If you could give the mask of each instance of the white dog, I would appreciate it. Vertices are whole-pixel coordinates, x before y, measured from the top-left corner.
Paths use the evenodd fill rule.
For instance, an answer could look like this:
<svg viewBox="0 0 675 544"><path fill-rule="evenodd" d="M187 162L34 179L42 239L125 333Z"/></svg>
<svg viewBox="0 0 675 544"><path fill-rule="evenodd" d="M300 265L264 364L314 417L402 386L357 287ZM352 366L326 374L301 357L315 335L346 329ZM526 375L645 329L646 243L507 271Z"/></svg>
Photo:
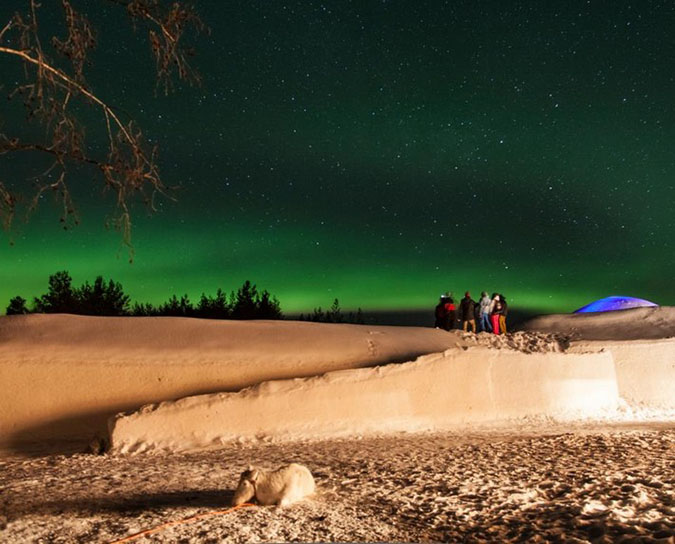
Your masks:
<svg viewBox="0 0 675 544"><path fill-rule="evenodd" d="M260 505L273 505L286 506L314 493L315 489L314 479L310 471L303 465L293 463L289 465L270 472L250 466L242 473L231 504L236 506L250 500L255 497Z"/></svg>

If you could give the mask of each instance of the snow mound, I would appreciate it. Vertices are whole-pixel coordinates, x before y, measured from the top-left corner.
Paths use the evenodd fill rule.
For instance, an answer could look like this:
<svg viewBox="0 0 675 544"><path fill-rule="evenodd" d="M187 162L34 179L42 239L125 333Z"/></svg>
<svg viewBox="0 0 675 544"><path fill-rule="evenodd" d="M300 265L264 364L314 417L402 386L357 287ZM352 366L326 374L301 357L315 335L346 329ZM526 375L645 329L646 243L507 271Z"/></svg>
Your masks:
<svg viewBox="0 0 675 544"><path fill-rule="evenodd" d="M313 376L340 369L358 368L411 360L421 355L469 345L459 334L430 328L369 326L282 321L225 321L164 317L96 317L55 314L35 314L23 316L0 316L0 448L19 451L52 448L56 441L71 441L82 450L95 435L105 436L108 418L121 411L134 410L145 404L207 393L234 391L266 381Z"/></svg>
<svg viewBox="0 0 675 544"><path fill-rule="evenodd" d="M436 430L462 425L536 417L549 417L563 420L596 417L616 411L619 401L613 359L609 352L569 354L552 352L524 354L517 351L476 347L425 356L413 362L370 368L337 371L311 378L267 382L239 392L197 396L145 407L134 413L120 414L110 421L110 444L113 451L123 453L162 449L177 451L213 446L235 440L278 439L301 439L357 435L382 432Z"/></svg>
<svg viewBox="0 0 675 544"><path fill-rule="evenodd" d="M546 315L535 318L526 322L521 328L527 331L533 331L550 334L554 333L569 336L573 339L588 340L636 340L670 338L675 337L675 307L661 307L636 308L618 311L591 313L563 314Z"/></svg>

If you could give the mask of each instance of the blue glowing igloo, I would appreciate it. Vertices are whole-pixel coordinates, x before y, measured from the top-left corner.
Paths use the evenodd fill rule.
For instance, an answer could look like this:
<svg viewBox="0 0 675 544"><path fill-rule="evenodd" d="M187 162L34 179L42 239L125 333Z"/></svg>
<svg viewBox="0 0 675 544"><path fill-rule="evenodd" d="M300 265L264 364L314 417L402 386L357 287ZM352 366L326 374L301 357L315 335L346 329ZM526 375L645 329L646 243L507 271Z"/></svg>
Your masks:
<svg viewBox="0 0 675 544"><path fill-rule="evenodd" d="M576 310L574 313L603 312L629 309L641 307L656 307L659 305L643 299L625 296L611 296L597 300Z"/></svg>

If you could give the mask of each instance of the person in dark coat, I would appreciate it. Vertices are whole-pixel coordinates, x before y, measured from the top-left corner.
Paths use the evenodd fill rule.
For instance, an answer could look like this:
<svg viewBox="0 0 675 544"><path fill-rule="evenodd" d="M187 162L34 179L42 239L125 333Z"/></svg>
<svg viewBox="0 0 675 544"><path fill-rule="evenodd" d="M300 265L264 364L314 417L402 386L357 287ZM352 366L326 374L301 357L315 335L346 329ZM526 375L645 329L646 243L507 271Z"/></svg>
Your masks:
<svg viewBox="0 0 675 544"><path fill-rule="evenodd" d="M445 305L445 297L441 296L438 304L435 308L435 328L438 328L446 330L446 325L447 315Z"/></svg>
<svg viewBox="0 0 675 544"><path fill-rule="evenodd" d="M462 323L462 329L466 332L470 324L471 332L476 333L475 309L476 303L472 299L470 294L467 290L464 297L460 303L460 319Z"/></svg>

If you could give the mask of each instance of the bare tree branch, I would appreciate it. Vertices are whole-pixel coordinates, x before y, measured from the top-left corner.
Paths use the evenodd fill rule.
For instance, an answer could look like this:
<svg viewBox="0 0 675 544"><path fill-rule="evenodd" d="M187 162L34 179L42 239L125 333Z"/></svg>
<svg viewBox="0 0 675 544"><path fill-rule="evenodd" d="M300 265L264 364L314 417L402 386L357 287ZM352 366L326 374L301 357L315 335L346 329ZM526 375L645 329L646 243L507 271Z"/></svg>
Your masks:
<svg viewBox="0 0 675 544"><path fill-rule="evenodd" d="M74 79L80 83L84 83L84 69L87 59L88 50L93 49L96 44L96 37L92 28L87 19L74 10L69 0L62 0L62 4L64 11L68 33L68 37L63 41L56 37L52 37L52 43L57 51L70 60L73 66Z"/></svg>
<svg viewBox="0 0 675 544"><path fill-rule="evenodd" d="M0 32L0 40L3 38L5 33L11 28L13 20L10 20Z"/></svg>
<svg viewBox="0 0 675 544"><path fill-rule="evenodd" d="M115 109L87 86L84 70L88 63L88 52L96 46L96 35L87 18L74 8L71 0L61 0L67 36L63 39L53 35L50 42L55 51L70 61L71 69L65 69L50 59L43 48L39 33L38 12L40 5L36 0L27 0L27 16L17 12L0 31L0 53L11 56L22 62L27 81L17 85L9 94L10 99L21 96L29 121L33 119L45 127L46 142L29 142L0 133L0 155L16 152L33 152L53 156L53 163L34 179L37 185L28 211L33 210L47 191L55 192L63 207L62 221L66 227L77 219L67 182L68 165L72 162L92 166L100 172L105 185L116 193L118 214L113 224L122 231L126 243L130 245L131 219L129 204L134 194L139 194L151 210L156 192L166 195L167 188L162 182L157 164L157 148L146 144L141 130L130 120L123 121ZM203 25L192 9L177 0L166 6L159 0L106 0L125 8L134 23L145 20L152 27L149 32L151 46L156 61L157 81L168 93L174 73L181 80L199 83L199 77L186 60L190 52L182 47L181 40L188 25L201 31ZM97 157L86 153L84 126L78 122L70 105L74 97L81 97L89 104L101 109L101 117L107 140L105 156ZM1 180L0 185L0 219L6 229L10 227L18 199Z"/></svg>
<svg viewBox="0 0 675 544"><path fill-rule="evenodd" d="M74 80L69 77L59 70L45 63L42 58L34 58L24 52L0 46L0 53L5 53L18 56L30 63L38 65L40 70L48 72L52 74L64 82L66 89L73 89L81 93L102 108L107 119L112 118L115 123L126 139L129 144L133 144L135 141L124 125L110 107L96 96L87 90Z"/></svg>
<svg viewBox="0 0 675 544"><path fill-rule="evenodd" d="M0 219L2 222L4 228L7 229L10 227L13 217L16 204L16 199L6 188L2 181L0 181Z"/></svg>
<svg viewBox="0 0 675 544"><path fill-rule="evenodd" d="M163 86L166 94L173 89L172 77L175 70L179 80L184 80L191 84L201 84L201 79L199 73L193 69L188 61L188 57L194 54L193 50L182 48L180 42L187 28L191 25L198 32L208 32L208 29L190 6L179 2L173 2L167 11L158 0L107 0L110 2L125 7L134 22L146 20L159 28L159 33L154 30L149 30L149 37L151 48L156 60L156 68L158 77L157 84Z"/></svg>

